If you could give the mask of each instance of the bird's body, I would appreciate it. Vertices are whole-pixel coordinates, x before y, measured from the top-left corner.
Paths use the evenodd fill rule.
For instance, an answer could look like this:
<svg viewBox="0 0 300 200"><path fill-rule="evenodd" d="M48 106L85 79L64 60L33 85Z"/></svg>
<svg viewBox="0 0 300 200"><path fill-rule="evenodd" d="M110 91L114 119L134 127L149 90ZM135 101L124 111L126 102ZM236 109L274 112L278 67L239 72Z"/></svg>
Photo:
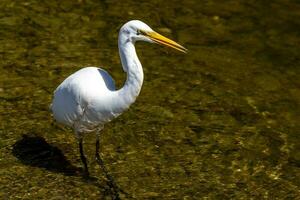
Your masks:
<svg viewBox="0 0 300 200"><path fill-rule="evenodd" d="M140 92L143 81L143 73L142 66L137 56L134 45L136 41L142 41L160 43L174 48L182 52L186 52L185 48L173 41L168 39L153 31L149 26L138 20L134 20L127 23L120 29L118 42L119 48L119 52L123 68L127 74L127 78L123 87L117 90L115 88L114 82L111 76L103 69L95 67L87 67L80 70L71 75L60 84L55 91L51 107L54 118L59 122L73 128L79 140L81 158L84 164L86 173L88 175L86 160L83 154L82 143L82 138L84 133L94 131L98 133L103 127L103 125L118 116L130 106L136 99ZM99 134L97 134L96 149L96 157L99 162L100 158L98 154L99 140Z"/></svg>
<svg viewBox="0 0 300 200"><path fill-rule="evenodd" d="M74 128L76 131L81 133L93 131L120 114L115 106L112 102L112 99L116 98L116 94L114 82L110 75L107 72L100 68L92 67L86 67L76 72L63 81L55 91L52 107L54 118L59 122Z"/></svg>

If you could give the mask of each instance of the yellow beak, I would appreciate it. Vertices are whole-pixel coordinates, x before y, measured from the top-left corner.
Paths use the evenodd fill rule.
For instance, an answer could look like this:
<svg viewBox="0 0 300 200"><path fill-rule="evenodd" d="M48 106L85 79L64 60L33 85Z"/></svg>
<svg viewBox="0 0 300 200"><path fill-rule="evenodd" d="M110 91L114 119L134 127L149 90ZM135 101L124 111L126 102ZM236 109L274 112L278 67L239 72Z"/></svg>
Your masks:
<svg viewBox="0 0 300 200"><path fill-rule="evenodd" d="M146 36L153 41L160 44L168 46L182 52L187 53L188 50L184 47L177 43L163 36L158 33L153 31L154 32L149 32L141 31L142 34Z"/></svg>

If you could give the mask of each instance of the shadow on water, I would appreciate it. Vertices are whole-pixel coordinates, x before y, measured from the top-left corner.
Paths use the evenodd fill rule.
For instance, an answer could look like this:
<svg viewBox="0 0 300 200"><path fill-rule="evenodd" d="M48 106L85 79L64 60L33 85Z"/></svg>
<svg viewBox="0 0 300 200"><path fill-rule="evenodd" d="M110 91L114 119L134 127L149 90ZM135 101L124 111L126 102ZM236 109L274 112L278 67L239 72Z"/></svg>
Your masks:
<svg viewBox="0 0 300 200"><path fill-rule="evenodd" d="M12 154L17 158L24 164L30 166L43 168L50 171L63 174L69 176L83 176L83 169L74 166L69 162L60 149L47 143L43 137L37 136L23 135L21 139L16 142L13 146ZM120 192L124 194L128 199L134 199L129 194L119 188L116 189L115 183L111 185L111 180L106 180L106 187L98 183L98 179L93 177L85 178L84 177L84 181L95 185L100 188L103 192L103 197L109 195L115 200L120 199L118 193ZM105 169L105 176L109 177L108 173Z"/></svg>
<svg viewBox="0 0 300 200"><path fill-rule="evenodd" d="M14 144L12 152L14 156L20 160L23 164L46 169L53 172L62 173L68 176L75 176L80 175L82 170L72 165L63 154L61 150L56 147L51 145L47 143L45 139L39 136L35 136L23 135L22 139L21 139Z"/></svg>

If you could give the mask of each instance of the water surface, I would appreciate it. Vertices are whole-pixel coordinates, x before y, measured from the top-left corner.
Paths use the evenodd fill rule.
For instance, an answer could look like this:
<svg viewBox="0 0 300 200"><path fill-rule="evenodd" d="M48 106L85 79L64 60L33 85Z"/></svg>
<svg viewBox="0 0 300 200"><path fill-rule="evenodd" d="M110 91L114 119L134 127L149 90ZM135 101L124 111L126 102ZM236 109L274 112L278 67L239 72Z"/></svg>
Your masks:
<svg viewBox="0 0 300 200"><path fill-rule="evenodd" d="M67 167L70 171L81 167L76 140L71 130L56 126L48 109L53 92L59 83L72 73L84 66L101 66L111 73L120 88L126 77L120 65L117 47L118 31L122 24L131 19L140 19L159 32L179 42L189 49L189 53L185 55L157 45L137 43L137 51L144 68L145 80L141 94L137 101L127 112L106 126L102 134L101 150L106 166L123 192L119 193L122 199L300 199L300 118L300 83L299 79L300 51L300 4L294 0L256 1L223 1L217 0L201 1L197 0L181 1L98 1L94 0L62 1L49 0L42 3L35 1L18 2L2 0L0 6L0 199L110 199L104 175L94 160L94 134L85 137L85 151L88 156L90 171L97 181L88 183L75 173L65 173ZM23 136L39 138L50 145L49 149L59 155L65 168L51 168L53 155L45 150L40 154L25 146L19 145ZM36 161L46 162L46 167Z"/></svg>

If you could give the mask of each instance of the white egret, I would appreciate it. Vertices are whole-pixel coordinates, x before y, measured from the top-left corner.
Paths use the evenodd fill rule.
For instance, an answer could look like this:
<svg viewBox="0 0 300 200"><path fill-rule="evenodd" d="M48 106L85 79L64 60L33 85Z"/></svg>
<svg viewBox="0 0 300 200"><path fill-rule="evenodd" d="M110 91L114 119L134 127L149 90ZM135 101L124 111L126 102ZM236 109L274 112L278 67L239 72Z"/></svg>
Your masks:
<svg viewBox="0 0 300 200"><path fill-rule="evenodd" d="M122 112L129 108L130 105L135 102L136 98L139 94L143 83L143 71L142 66L138 58L134 45L136 41L143 41L162 44L184 52L188 51L184 47L152 30L149 26L142 22L137 20L132 20L123 25L119 32L118 44L121 61L124 70L127 74L127 79L124 86L116 91L113 78L103 69L95 67L88 67L81 69L68 77L59 85L55 91L51 108L54 118L59 122L73 128L78 139L79 145L80 156L84 166L85 175L89 176L86 158L83 152L83 148L82 143L84 134L92 131L96 131L96 160L104 171L103 163L99 155L99 140L100 132L103 128L104 124L119 116Z"/></svg>

